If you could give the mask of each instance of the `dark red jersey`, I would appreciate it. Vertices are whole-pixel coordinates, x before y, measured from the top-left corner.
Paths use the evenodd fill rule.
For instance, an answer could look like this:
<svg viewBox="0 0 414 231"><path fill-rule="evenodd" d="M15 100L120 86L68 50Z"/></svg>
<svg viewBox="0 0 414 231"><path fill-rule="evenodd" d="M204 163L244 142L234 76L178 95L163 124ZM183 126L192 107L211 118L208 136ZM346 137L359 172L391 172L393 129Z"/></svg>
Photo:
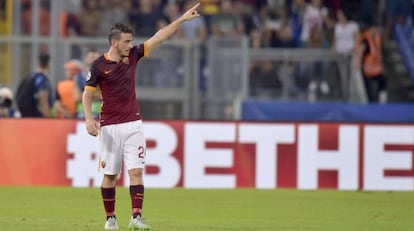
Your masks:
<svg viewBox="0 0 414 231"><path fill-rule="evenodd" d="M101 126L121 123L133 121L141 119L140 111L135 92L135 75L138 61L143 57L147 56L148 50L144 44L132 47L128 57L119 62L109 60L105 54L97 59L92 66L87 76L85 90L90 90L95 91L99 84L102 96L102 108L100 118L100 122Z"/></svg>

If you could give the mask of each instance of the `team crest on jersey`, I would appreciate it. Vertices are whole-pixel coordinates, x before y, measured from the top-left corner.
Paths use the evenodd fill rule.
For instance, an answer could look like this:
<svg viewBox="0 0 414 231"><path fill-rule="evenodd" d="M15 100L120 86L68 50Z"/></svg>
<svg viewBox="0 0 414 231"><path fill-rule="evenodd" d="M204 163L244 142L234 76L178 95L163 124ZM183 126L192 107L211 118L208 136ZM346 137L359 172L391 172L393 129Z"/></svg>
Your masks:
<svg viewBox="0 0 414 231"><path fill-rule="evenodd" d="M91 71L88 71L86 78L86 81L89 81L91 78Z"/></svg>
<svg viewBox="0 0 414 231"><path fill-rule="evenodd" d="M129 64L129 58L128 57L124 57L122 61L123 63L128 64Z"/></svg>

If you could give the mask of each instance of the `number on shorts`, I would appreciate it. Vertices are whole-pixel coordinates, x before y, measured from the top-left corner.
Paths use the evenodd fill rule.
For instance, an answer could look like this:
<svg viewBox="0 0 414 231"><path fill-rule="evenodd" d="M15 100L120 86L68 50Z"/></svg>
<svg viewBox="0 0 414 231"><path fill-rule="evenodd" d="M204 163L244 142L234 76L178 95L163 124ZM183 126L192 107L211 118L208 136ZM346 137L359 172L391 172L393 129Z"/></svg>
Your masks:
<svg viewBox="0 0 414 231"><path fill-rule="evenodd" d="M138 157L140 158L144 158L145 154L145 148L143 146L139 146L138 149Z"/></svg>

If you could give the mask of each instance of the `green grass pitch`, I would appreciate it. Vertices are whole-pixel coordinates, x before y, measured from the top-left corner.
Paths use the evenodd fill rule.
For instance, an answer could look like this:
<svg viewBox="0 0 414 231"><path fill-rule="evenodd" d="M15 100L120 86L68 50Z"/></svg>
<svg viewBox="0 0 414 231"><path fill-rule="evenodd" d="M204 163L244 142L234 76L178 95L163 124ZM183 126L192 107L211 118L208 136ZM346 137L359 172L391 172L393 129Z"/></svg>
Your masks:
<svg viewBox="0 0 414 231"><path fill-rule="evenodd" d="M147 223L151 224L154 230L166 231L227 230L308 230L351 231L366 230L403 231L414 230L414 196L412 192L348 192L332 190L307 191L287 190L256 190L252 189L218 190L153 189L147 189L145 194L144 213ZM64 230L103 230L105 216L98 188L42 187L0 187L0 230L23 230L27 231ZM120 230L127 230L130 214L130 206L129 193L127 188L118 187L116 209Z"/></svg>

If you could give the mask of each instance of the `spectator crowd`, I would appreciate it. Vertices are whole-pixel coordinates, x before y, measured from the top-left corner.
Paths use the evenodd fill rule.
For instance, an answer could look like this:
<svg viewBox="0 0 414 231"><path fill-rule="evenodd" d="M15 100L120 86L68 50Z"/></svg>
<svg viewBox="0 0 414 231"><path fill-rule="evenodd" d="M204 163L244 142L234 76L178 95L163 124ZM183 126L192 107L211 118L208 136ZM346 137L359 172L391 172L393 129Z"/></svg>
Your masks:
<svg viewBox="0 0 414 231"><path fill-rule="evenodd" d="M64 2L65 11L61 12L60 21L60 33L62 37L79 36L93 37L106 36L108 28L115 22L120 22L132 25L137 37L149 37L162 27L176 18L187 8L196 2L200 2L201 19L182 29L175 38L183 38L194 39L199 34L203 36L235 36L243 34L251 36L260 31L262 36L263 46L270 47L305 47L311 36L312 29L321 28L326 40L332 45L334 37L333 31L336 23L340 18L337 13L341 10L347 19L360 23L366 24L381 22L386 29L386 33L390 34L392 24L396 22L403 23L412 16L412 0L294 0L154 0L69 0ZM39 16L40 26L40 34L46 36L50 34L50 19L51 0L42 0ZM31 20L32 0L22 0L22 34L31 34Z"/></svg>
<svg viewBox="0 0 414 231"><path fill-rule="evenodd" d="M412 19L411 0L405 0L250 0L96 0L69 0L65 3L65 11L60 14L60 36L65 37L102 37L107 35L107 31L114 22L128 23L132 26L137 37L147 38L175 19L196 2L201 2L199 11L202 16L195 20L184 23L182 27L171 39L185 39L204 44L208 37L226 37L246 35L249 39L251 49L274 48L295 48L328 49L349 57L360 48L361 57L372 51L370 40L364 41L362 34L368 29L378 25L384 29L384 40L391 39L393 23L405 23ZM80 98L83 88L85 75L90 64L99 54L91 52L87 54L75 53L65 66L66 78L55 86L37 87L35 91L48 91L49 97L55 95L54 99L44 100L55 113L41 116L55 116L68 118L83 117L79 107ZM308 80L304 90L311 93L319 89L321 94L329 94L330 88L327 73L328 64L323 62L310 63L298 66L298 73L314 73ZM250 86L280 88L282 83L277 77L274 65L270 61L250 64ZM41 4L40 19L40 34L47 37L50 33L50 14L51 0L43 0ZM28 36L31 32L31 0L22 0L22 33ZM4 87L0 91L0 116L14 115L18 117L20 113L4 112L3 108L13 106L13 94ZM369 91L370 102L378 102L379 98ZM383 80L377 89L384 90L385 76ZM368 81L364 84L368 88L376 81ZM378 11L382 7L384 11Z"/></svg>

